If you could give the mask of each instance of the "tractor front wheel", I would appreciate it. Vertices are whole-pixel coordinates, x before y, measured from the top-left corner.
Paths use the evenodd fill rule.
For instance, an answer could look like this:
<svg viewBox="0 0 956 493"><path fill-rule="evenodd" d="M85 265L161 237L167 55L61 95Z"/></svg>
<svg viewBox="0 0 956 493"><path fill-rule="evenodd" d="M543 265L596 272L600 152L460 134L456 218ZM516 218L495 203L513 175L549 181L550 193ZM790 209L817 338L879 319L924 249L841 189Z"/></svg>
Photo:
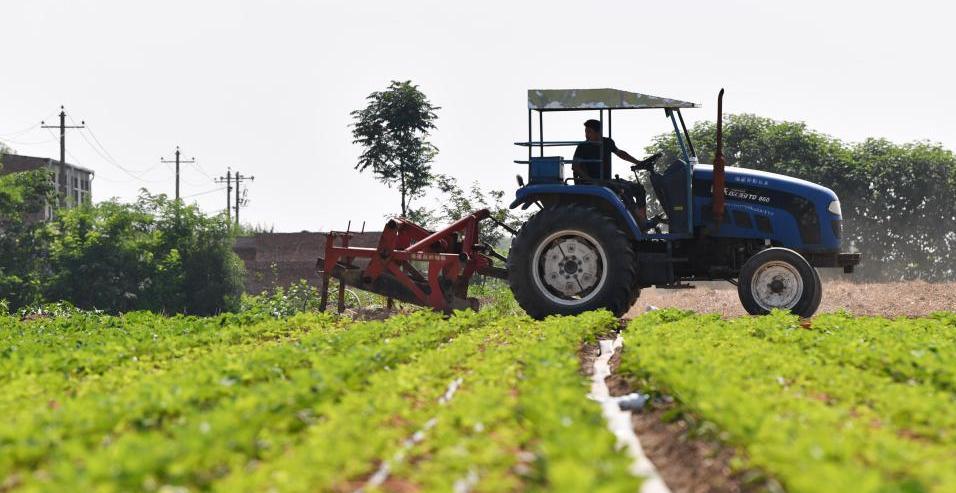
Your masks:
<svg viewBox="0 0 956 493"><path fill-rule="evenodd" d="M540 319L552 314L571 315L602 308L621 316L630 308L636 277L635 255L628 237L611 218L595 208L577 205L564 205L542 210L526 222L513 240L508 259L509 284L520 306L533 318Z"/></svg>
<svg viewBox="0 0 956 493"><path fill-rule="evenodd" d="M753 315L767 314L773 309L785 310L804 318L812 316L819 306L822 298L822 285L818 273L802 256L793 250L775 247L762 250L746 261L741 269L738 284L738 295L746 311Z"/></svg>

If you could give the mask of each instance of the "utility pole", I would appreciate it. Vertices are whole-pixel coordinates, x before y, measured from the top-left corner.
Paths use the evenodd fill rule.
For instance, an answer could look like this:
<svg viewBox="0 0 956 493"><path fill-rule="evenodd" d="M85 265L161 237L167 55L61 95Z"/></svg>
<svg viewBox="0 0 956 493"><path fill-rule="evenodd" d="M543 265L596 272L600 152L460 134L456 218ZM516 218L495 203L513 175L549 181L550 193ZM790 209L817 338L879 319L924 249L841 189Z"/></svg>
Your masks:
<svg viewBox="0 0 956 493"><path fill-rule="evenodd" d="M174 160L166 160L161 157L161 163L167 163L165 164L175 163L175 199L180 200L180 164L192 164L196 162L194 157L186 161L181 161L180 154L180 149L178 145L176 148Z"/></svg>
<svg viewBox="0 0 956 493"><path fill-rule="evenodd" d="M66 163L66 150L65 143L66 129L80 129L85 128L85 121L81 121L81 125L75 126L70 126L66 125L66 115L64 107L61 104L61 111L59 115L60 121L59 125L46 125L45 121L41 121L42 128L59 128L60 132L60 163Z"/></svg>
<svg viewBox="0 0 956 493"><path fill-rule="evenodd" d="M247 180L254 181L255 177L253 176L243 176L237 171L234 178L235 182L236 195L235 198L235 223L238 227L239 223L240 195L241 182Z"/></svg>
<svg viewBox="0 0 956 493"><path fill-rule="evenodd" d="M227 222L231 217L231 197L232 185L231 168L227 168L227 173L225 177L226 178L220 177L214 182L219 183L226 183L227 197L226 206L227 218Z"/></svg>

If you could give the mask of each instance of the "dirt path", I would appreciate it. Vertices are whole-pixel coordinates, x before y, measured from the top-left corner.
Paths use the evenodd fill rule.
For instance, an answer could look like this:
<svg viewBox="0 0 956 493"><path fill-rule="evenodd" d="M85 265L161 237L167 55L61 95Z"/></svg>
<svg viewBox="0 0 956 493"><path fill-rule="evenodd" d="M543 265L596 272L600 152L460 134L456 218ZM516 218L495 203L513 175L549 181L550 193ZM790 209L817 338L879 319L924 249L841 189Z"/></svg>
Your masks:
<svg viewBox="0 0 956 493"><path fill-rule="evenodd" d="M891 317L906 316L921 316L937 311L956 311L956 283L928 283L921 281L882 283L854 283L842 280L824 280L823 300L818 314L845 310L856 315L874 315ZM641 296L625 317L630 318L642 314L651 306L659 308L672 307L707 313L719 313L727 317L747 315L740 304L735 287L726 282L700 282L694 290L663 290L653 288L642 290Z"/></svg>
<svg viewBox="0 0 956 493"><path fill-rule="evenodd" d="M673 493L745 493L767 490L767 482L751 471L737 472L732 469L731 464L735 456L733 449L694 435L690 425L683 419L665 419L667 413L673 409L674 404L661 400L653 400L644 409L631 413L631 424L639 442L638 447L651 464L638 469L652 468L655 482L650 488L642 488L642 493L646 491L669 491ZM626 380L619 375L620 352L616 351L610 359L610 375L604 379L611 396L623 396L633 391ZM578 355L582 373L592 378L595 360L602 356L596 343L582 348Z"/></svg>

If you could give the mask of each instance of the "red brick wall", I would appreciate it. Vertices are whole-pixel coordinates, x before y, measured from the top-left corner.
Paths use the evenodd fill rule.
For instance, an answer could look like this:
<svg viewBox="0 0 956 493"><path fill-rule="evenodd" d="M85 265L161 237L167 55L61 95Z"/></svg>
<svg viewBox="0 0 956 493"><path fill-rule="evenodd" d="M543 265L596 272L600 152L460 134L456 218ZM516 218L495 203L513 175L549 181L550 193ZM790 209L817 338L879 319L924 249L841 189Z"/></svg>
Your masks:
<svg viewBox="0 0 956 493"><path fill-rule="evenodd" d="M300 233L260 233L253 236L237 238L233 249L243 261L247 271L245 285L247 293L256 294L277 286L287 286L302 279L319 288L322 281L315 271L316 258L324 255L326 233L314 232L302 232ZM351 242L351 246L373 247L377 245L381 232L366 232L361 234L355 233Z"/></svg>

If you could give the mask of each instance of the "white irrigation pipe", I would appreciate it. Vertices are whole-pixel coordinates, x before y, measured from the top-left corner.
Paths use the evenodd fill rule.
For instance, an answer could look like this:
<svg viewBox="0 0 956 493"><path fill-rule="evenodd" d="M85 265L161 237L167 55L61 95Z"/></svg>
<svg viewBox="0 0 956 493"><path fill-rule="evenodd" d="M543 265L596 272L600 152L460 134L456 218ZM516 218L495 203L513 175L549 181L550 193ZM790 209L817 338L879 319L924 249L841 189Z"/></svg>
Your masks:
<svg viewBox="0 0 956 493"><path fill-rule="evenodd" d="M612 397L604 379L611 374L609 361L616 349L622 347L624 341L619 334L614 340L606 339L600 341L600 355L594 360L591 392L588 397L600 403L609 428L617 438L618 444L626 447L629 453L634 460L631 467L631 473L644 478L640 493L670 493L669 489L663 481L654 466L644 453L643 449L633 429L630 411L622 411L619 405L619 398Z"/></svg>
<svg viewBox="0 0 956 493"><path fill-rule="evenodd" d="M392 465L400 463L404 460L407 452L414 446L424 440L428 431L430 431L437 423L437 415L428 420L423 427L404 440L401 447L393 456L390 460L383 461L379 468L373 474L368 480L364 486L355 490L355 493L362 493L368 488L376 488L382 485L389 476ZM448 385L445 393L438 400L438 405L446 405L452 398L463 382L462 378L457 378Z"/></svg>

